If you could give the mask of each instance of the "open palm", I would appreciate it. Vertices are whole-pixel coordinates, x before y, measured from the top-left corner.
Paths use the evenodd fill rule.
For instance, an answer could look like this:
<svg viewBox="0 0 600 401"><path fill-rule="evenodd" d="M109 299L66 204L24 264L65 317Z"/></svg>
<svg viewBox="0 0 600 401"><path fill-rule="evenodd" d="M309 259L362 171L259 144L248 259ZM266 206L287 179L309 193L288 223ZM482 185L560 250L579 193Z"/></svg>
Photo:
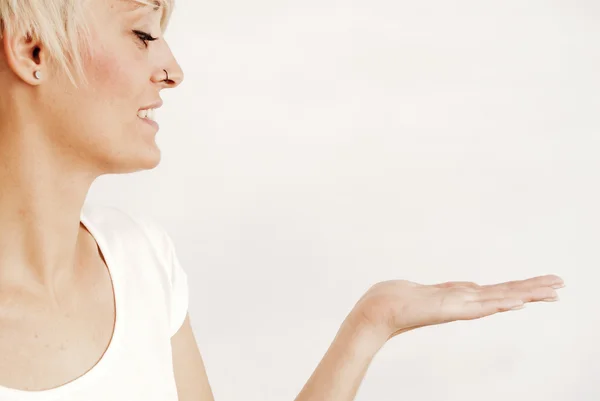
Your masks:
<svg viewBox="0 0 600 401"><path fill-rule="evenodd" d="M391 337L406 331L425 326L445 323L453 321L477 319L500 312L522 308L525 303L543 301L556 301L558 297L556 290L564 286L562 279L554 275L546 275L518 281L513 281L490 285L480 285L470 282L448 282L432 285L425 285L403 280L386 281L378 283L369 289L357 304L363 316L370 322L389 331Z"/></svg>

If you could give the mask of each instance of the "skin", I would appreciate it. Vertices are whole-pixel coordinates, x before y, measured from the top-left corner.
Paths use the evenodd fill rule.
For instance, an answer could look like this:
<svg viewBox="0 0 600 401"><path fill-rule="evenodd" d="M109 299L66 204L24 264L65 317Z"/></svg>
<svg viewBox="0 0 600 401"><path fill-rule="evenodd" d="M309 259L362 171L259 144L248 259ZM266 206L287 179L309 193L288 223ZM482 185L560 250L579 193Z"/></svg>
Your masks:
<svg viewBox="0 0 600 401"><path fill-rule="evenodd" d="M563 280L553 274L524 280L483 286L468 282L449 282L432 285L424 285L403 280L389 281L376 284L359 300L342 325L326 354L296 399L296 401L348 401L353 400L371 361L382 346L392 338L405 332L427 326L462 320L472 320L523 307L525 303L544 301L551 302L559 299L555 290L564 286Z"/></svg>
<svg viewBox="0 0 600 401"><path fill-rule="evenodd" d="M18 389L39 390L56 387L82 375L98 361L109 343L114 323L114 304L110 277L94 240L80 223L80 212L93 181L103 174L127 173L154 168L160 161L161 153L155 141L156 129L136 117L138 110L159 100L161 91L179 85L183 79L183 73L161 33L160 22L161 12L148 7L135 8L133 3L120 0L91 0L87 11L90 17L92 50L83 60L89 84L75 89L64 72L53 66L52 58L44 44L25 35L4 35L0 45L0 177L0 190L0 356L0 384ZM146 45L132 30L144 31L159 39ZM70 360L69 368L57 369L61 361ZM165 81L164 68L169 72L170 81ZM34 71L41 71L41 79L35 79Z"/></svg>
<svg viewBox="0 0 600 401"><path fill-rule="evenodd" d="M161 90L175 87L183 81L183 73L160 32L160 12L147 7L134 9L133 4L122 0L95 0L90 2L92 52L83 60L89 84L75 90L64 73L53 67L45 45L24 35L4 36L0 49L0 116L11 116L0 120L0 188L11 188L0 192L0 356L0 385L26 390L40 390L57 387L82 375L99 360L111 340L115 316L112 287L106 265L93 238L80 223L79 214L93 181L103 174L127 173L154 168L160 161L160 151L155 142L156 131L137 117L137 110L158 100ZM472 283L458 282L424 285L401 280L378 283L366 292L343 322L329 349L295 401L348 401L353 399L372 359L386 341L404 332L425 326L486 317L531 302L556 300L556 289L564 284L559 277L550 275L521 281L482 286ZM180 401L213 401L213 396L188 315L179 331L172 337L173 364ZM160 38L146 45L133 33L134 28ZM34 79L35 70L42 71L42 80ZM168 70L170 81L165 81L164 69Z"/></svg>

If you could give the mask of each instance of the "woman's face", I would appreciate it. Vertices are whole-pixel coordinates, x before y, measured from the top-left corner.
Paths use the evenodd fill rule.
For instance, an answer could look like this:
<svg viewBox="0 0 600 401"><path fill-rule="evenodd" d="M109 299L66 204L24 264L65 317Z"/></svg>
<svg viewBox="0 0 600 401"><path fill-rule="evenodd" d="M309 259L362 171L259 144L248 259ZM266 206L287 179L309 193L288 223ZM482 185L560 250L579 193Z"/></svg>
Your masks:
<svg viewBox="0 0 600 401"><path fill-rule="evenodd" d="M62 73L56 77L44 78L38 87L43 104L40 111L43 115L43 121L48 123L44 130L60 151L68 153L68 159L100 173L124 173L154 168L160 162L160 151L155 142L157 128L150 122L138 116L140 110L160 107L160 91L165 88L177 86L183 79L183 73L162 36L160 25L162 11L127 0L91 0L87 11L90 23L91 41L90 55L85 57L83 61L88 83L75 88ZM144 34L159 38L153 42L145 40ZM164 70L167 70L170 81L165 81L166 75Z"/></svg>

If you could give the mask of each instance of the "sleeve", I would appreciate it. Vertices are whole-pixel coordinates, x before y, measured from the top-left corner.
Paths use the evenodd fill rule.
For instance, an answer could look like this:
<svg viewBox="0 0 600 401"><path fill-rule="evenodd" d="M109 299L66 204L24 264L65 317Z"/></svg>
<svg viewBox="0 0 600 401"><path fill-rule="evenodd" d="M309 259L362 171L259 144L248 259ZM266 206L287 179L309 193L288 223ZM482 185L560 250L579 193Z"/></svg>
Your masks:
<svg viewBox="0 0 600 401"><path fill-rule="evenodd" d="M170 300L170 336L175 335L183 323L188 312L189 294L187 275L181 265L177 256L173 242L169 235L165 232L167 247L167 268L170 278L171 289Z"/></svg>

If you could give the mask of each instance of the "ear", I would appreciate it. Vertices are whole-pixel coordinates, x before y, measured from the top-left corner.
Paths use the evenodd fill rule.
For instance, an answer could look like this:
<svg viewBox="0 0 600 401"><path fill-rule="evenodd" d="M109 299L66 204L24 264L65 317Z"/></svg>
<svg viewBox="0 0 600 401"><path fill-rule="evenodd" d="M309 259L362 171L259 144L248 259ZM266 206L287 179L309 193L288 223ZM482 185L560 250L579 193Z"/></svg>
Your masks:
<svg viewBox="0 0 600 401"><path fill-rule="evenodd" d="M29 33L25 34L9 35L5 34L2 39L2 44L8 66L13 72L25 82L31 85L39 85L42 79L37 79L34 75L35 71L40 71L43 79L44 72L48 72L49 67L45 48L40 41L34 39Z"/></svg>

